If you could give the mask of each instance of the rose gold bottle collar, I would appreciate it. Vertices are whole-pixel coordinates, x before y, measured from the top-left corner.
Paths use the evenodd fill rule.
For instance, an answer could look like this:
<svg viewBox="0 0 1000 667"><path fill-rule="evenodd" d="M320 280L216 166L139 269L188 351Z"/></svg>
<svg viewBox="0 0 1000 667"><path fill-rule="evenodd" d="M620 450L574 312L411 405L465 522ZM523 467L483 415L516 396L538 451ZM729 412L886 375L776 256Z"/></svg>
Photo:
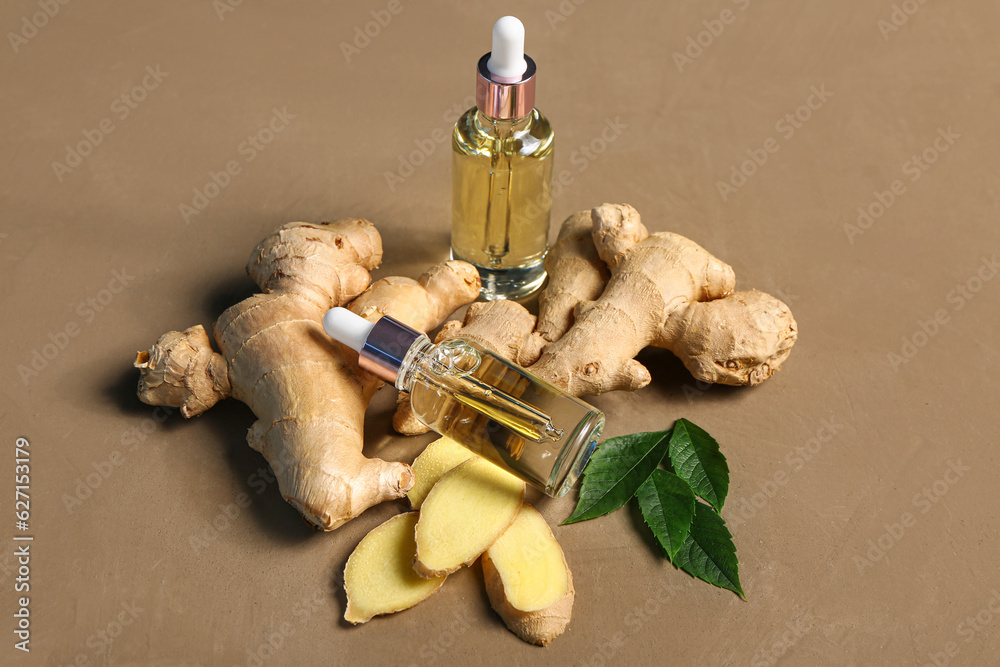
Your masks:
<svg viewBox="0 0 1000 667"><path fill-rule="evenodd" d="M523 56L528 66L520 78L513 80L495 75L490 72L487 65L491 54L487 53L480 58L477 67L476 107L487 116L498 119L508 119L521 118L529 114L534 107L536 65L528 55Z"/></svg>

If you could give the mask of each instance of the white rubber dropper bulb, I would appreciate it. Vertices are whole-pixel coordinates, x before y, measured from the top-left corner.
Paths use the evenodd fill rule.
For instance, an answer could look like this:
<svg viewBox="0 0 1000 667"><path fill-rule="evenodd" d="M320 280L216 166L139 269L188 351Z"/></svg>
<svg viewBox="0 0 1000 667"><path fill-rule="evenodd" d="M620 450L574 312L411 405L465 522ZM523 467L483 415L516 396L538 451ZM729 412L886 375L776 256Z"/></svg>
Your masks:
<svg viewBox="0 0 1000 667"><path fill-rule="evenodd" d="M343 344L360 353L374 324L343 307L336 307L327 311L323 318L323 328L327 334Z"/></svg>
<svg viewBox="0 0 1000 667"><path fill-rule="evenodd" d="M525 32L524 27L520 20L513 16L504 16L497 20L493 27L491 55L487 63L488 70L497 77L504 78L517 79L521 77L527 68L527 64L524 58L524 46Z"/></svg>

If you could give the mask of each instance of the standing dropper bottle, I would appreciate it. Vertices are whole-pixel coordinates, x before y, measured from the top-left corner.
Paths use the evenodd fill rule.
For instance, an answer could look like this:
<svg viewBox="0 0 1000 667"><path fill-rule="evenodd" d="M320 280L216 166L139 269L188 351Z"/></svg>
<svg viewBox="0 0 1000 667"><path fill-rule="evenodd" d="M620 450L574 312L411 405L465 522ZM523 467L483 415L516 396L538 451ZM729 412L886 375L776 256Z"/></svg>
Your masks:
<svg viewBox="0 0 1000 667"><path fill-rule="evenodd" d="M452 257L470 262L479 270L483 286L481 296L486 299L519 299L537 290L545 280L543 262L547 250L551 203L551 183L554 136L548 120L534 107L536 68L534 61L524 53L525 27L514 16L504 16L494 24L492 51L478 59L476 82L476 106L466 112L457 122L453 133L452 186Z"/></svg>
<svg viewBox="0 0 1000 667"><path fill-rule="evenodd" d="M598 442L604 423L604 414L480 345L458 338L434 344L425 335L388 316L373 323L339 306L325 313L322 326L329 335L359 353L359 366L409 393L414 415L428 427L454 440L554 497L564 494L576 482Z"/></svg>

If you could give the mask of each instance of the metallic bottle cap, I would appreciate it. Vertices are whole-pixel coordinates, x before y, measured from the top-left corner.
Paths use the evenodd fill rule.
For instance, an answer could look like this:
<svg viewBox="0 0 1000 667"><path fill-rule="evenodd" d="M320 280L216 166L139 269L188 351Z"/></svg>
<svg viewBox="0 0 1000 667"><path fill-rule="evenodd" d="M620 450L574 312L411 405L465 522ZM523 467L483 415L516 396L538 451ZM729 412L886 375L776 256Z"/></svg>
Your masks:
<svg viewBox="0 0 1000 667"><path fill-rule="evenodd" d="M523 56L527 66L521 77L503 77L493 74L488 66L491 54L487 53L480 58L477 67L476 106L488 117L499 119L508 119L521 118L529 114L534 107L536 65L528 55Z"/></svg>
<svg viewBox="0 0 1000 667"><path fill-rule="evenodd" d="M408 351L417 340L425 335L389 316L383 316L372 327L359 353L359 367L390 383L394 383Z"/></svg>

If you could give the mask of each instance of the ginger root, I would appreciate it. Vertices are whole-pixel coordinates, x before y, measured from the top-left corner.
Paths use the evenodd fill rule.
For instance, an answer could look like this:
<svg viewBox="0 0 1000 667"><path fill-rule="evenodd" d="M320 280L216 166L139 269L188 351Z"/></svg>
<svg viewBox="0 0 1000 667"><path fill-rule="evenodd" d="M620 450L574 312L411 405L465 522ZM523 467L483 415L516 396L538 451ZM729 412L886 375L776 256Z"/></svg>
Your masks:
<svg viewBox="0 0 1000 667"><path fill-rule="evenodd" d="M532 368L533 372L576 395L593 395L615 390L635 390L650 383L649 372L634 358L644 347L664 341L663 330L673 314L696 302L721 298L732 292L736 278L731 268L688 239L672 233L649 234L632 207L606 204L592 211L593 237L599 254L611 270L611 278L599 300L578 306L574 326L561 338L547 347ZM609 336L613 336L614 344L609 344ZM683 326L671 330L684 331Z"/></svg>
<svg viewBox="0 0 1000 667"><path fill-rule="evenodd" d="M139 352L135 364L141 371L138 394L148 404L181 407L185 417L196 416L230 394L248 405L258 418L247 434L248 444L265 457L276 475L280 492L311 523L324 530L333 530L378 503L403 496L413 484L413 473L407 464L363 457L363 413L381 381L357 368L356 356L349 356L322 331L321 320L327 309L351 302L370 284L369 271L381 262L381 240L373 225L366 220L346 219L331 223L289 223L268 236L255 248L246 269L263 291L226 310L214 325L214 337L221 352L214 352L202 327L164 334L148 352ZM418 281L388 278L373 284L358 306L373 320L387 313L417 328L431 329L457 307L475 299L480 285L474 268L462 262L448 262L430 271Z"/></svg>
<svg viewBox="0 0 1000 667"><path fill-rule="evenodd" d="M616 390L635 390L650 383L649 371L633 358L648 345L672 350L697 380L740 386L760 384L779 369L797 339L797 325L786 304L760 291L733 292L736 278L732 268L686 237L666 232L649 233L632 206L606 204L569 217L563 224L550 267L550 284L540 296L540 315L536 324L528 311L516 303L501 301L476 304L467 311L464 322L446 322L436 342L455 337L469 338L498 351L542 378L576 395L595 395ZM611 271L606 285L593 264L594 252ZM590 248L584 232L588 216L590 221ZM404 405L397 414L406 415Z"/></svg>
<svg viewBox="0 0 1000 667"><path fill-rule="evenodd" d="M543 517L533 508L525 504L512 524L483 555L482 562L485 584L491 604L511 631L527 642L544 646L564 631L570 620L575 593L571 574L561 548Z"/></svg>
<svg viewBox="0 0 1000 667"><path fill-rule="evenodd" d="M556 242L549 251L544 262L544 266L549 277L548 284L539 296L539 313L536 332L548 342L559 340L573 324L575 309L579 303L596 300L604 289L609 277L607 266L603 262L592 240L592 223L590 211L581 211L572 215L563 222Z"/></svg>
<svg viewBox="0 0 1000 667"><path fill-rule="evenodd" d="M463 261L452 260L433 266L417 280L403 277L388 277L377 281L350 303L349 310L373 322L385 315L389 315L417 330L427 332L441 324L458 308L475 300L482 284L475 266Z"/></svg>
<svg viewBox="0 0 1000 667"><path fill-rule="evenodd" d="M435 577L450 573L474 562L504 531L516 518L524 496L525 486L521 480L484 459L476 457L462 463L441 477L421 504L420 516L416 526L416 558L413 566L417 573L426 577Z"/></svg>
<svg viewBox="0 0 1000 667"><path fill-rule="evenodd" d="M757 290L732 293L736 278L732 269L687 238L671 233L648 233L632 206L605 204L592 210L593 238L602 259L610 266L612 277L599 301L578 307L578 320L583 320L576 340L586 339L588 328L592 334L607 319L635 328L628 351L619 350L619 359L647 345L665 348L674 353L697 380L738 386L759 384L771 376L788 356L797 338L797 325L788 307L778 299ZM574 350L574 340L559 340L535 369L543 375L560 375L556 358L561 350ZM619 320L614 311L620 308L630 316ZM636 307L642 296L645 308ZM597 384L590 376L587 387ZM605 364L605 374L614 357ZM645 368L635 376L644 376Z"/></svg>
<svg viewBox="0 0 1000 667"><path fill-rule="evenodd" d="M347 561L344 572L344 584L347 600L344 619L354 624L364 623L377 615L393 613L409 608L426 599L440 588L446 577L424 578L417 575L412 566L416 551L414 532L418 516L416 512L395 515L367 534L356 547Z"/></svg>

